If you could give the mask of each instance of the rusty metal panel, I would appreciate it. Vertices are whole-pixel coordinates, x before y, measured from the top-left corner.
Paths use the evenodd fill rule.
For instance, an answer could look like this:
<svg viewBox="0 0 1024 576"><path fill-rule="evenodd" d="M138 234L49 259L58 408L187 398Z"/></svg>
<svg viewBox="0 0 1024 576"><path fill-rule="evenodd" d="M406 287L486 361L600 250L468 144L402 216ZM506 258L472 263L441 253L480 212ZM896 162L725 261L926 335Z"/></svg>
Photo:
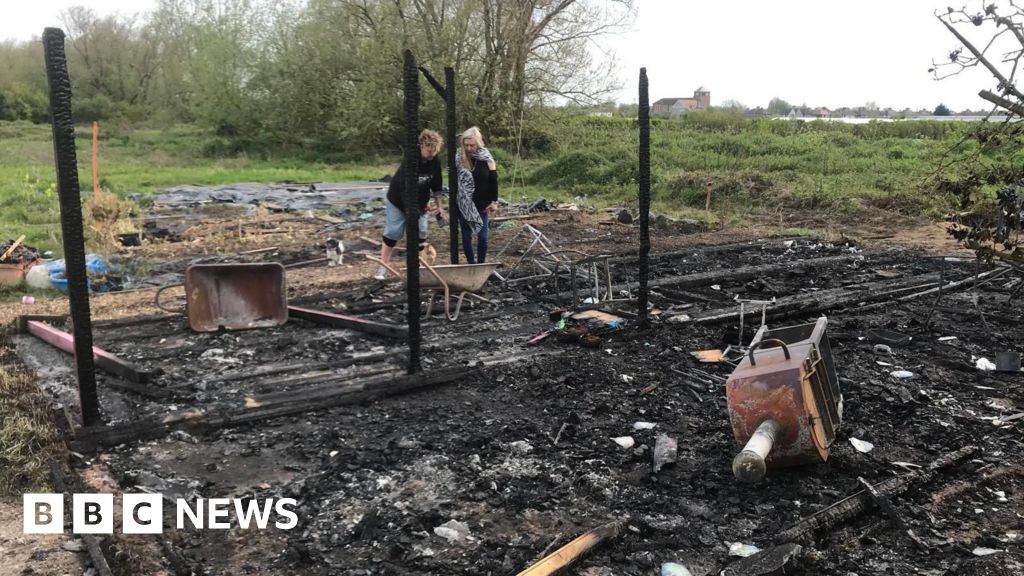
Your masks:
<svg viewBox="0 0 1024 576"><path fill-rule="evenodd" d="M288 318L287 298L284 267L278 263L234 263L230 264L202 264L190 266L185 273L186 308L191 329L201 332L216 331L220 329L237 330L275 326L284 324Z"/></svg>
<svg viewBox="0 0 1024 576"><path fill-rule="evenodd" d="M770 419L779 423L781 430L766 463L772 466L786 466L826 460L841 421L842 401L830 348L825 331L827 319L822 317L815 323L772 330L762 327L753 339L750 355L742 359L728 379L726 384L729 413L735 439L741 445L747 442L761 424Z"/></svg>

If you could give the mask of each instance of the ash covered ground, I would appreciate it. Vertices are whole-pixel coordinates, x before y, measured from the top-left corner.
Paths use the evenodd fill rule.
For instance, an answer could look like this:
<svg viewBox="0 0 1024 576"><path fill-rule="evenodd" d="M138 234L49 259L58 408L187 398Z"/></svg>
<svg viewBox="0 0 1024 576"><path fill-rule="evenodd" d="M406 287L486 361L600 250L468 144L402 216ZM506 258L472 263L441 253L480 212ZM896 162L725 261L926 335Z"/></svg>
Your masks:
<svg viewBox="0 0 1024 576"><path fill-rule="evenodd" d="M804 238L744 239L693 247L683 234L665 234L652 255L652 304L659 312L646 330L637 324L635 302L610 302L596 306L625 320L621 327L592 326L589 347L557 331L534 345L527 341L556 326L551 311L570 307L566 282L537 279L508 286L492 279L483 292L494 303L469 306L455 323L436 316L422 322L425 371L472 365L472 372L452 383L234 426L197 427L96 449L73 458L78 470L103 467L125 492L148 490L174 497L297 498L300 523L294 531L171 530L155 564L198 574L514 574L584 532L611 521L622 521L622 533L586 555L568 574L656 574L664 562L678 562L695 574L1000 574L1024 574L1022 464L1022 375L978 369L977 359L1024 347L1021 273L1013 271L939 294L900 299L989 270L966 258L944 259L901 248ZM273 405L367 379L381 387L404 373L404 342L293 319L283 326L257 330L200 334L189 331L182 316L166 315L96 323L96 345L162 374L144 388L130 389L110 375L100 375L101 402L110 425L151 421L191 410L231 412L251 399ZM736 451L723 387L732 365L699 363L689 352L740 344L735 297L770 301L768 326L803 324L825 315L846 411L828 462L769 471L763 483L752 486L735 481L730 466ZM916 542L876 507L812 536L774 572L751 567L729 552L735 542L770 550L784 529L863 488L858 477L875 484L901 476L967 445L978 450L892 497L892 504ZM551 238L592 254L613 254L611 273L617 299L635 296L635 228L550 215L533 222ZM404 321L401 284L367 281L369 266L359 264L362 273L332 288L291 292L292 302L398 325ZM57 399L73 404L73 375L39 343L21 336L22 356L49 370L45 384ZM651 456L658 434L678 441L677 460L654 473ZM913 339L881 351L867 335L878 328L896 331ZM302 261L314 251L294 247L261 258ZM502 259L513 269L525 245L516 241ZM759 312L747 317L742 338L747 343L761 320ZM854 449L851 437L874 444L870 453ZM147 564L137 558L123 561L127 574ZM628 449L612 441L625 435L635 440ZM518 229L495 234L498 246Z"/></svg>

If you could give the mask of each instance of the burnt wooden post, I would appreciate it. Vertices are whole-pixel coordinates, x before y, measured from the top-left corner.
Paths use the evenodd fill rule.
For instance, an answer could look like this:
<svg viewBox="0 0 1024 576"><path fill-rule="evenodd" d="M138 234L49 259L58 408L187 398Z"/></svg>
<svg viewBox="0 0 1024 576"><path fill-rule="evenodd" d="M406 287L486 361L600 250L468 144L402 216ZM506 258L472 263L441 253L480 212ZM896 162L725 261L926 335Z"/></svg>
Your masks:
<svg viewBox="0 0 1024 576"><path fill-rule="evenodd" d="M421 66L419 69L441 98L445 99L446 111L446 130L445 137L447 149L446 154L448 162L450 258L451 264L458 264L459 256L458 246L459 234L458 217L459 213L457 201L458 189L458 173L455 155L457 151L456 132L455 76L453 68L445 66L445 87L441 85L430 73L426 68Z"/></svg>
<svg viewBox="0 0 1024 576"><path fill-rule="evenodd" d="M638 313L643 327L649 327L648 302L649 291L648 286L650 241L649 230L650 195L650 129L648 83L646 68L640 68L638 117L639 127L639 205L640 233Z"/></svg>
<svg viewBox="0 0 1024 576"><path fill-rule="evenodd" d="M90 426L100 423L99 407L96 387L89 297L86 273L83 224L71 102L71 85L67 67L64 44L65 34L58 28L46 28L43 33L44 55L49 91L56 174L71 315L73 324L74 352L83 425Z"/></svg>
<svg viewBox="0 0 1024 576"><path fill-rule="evenodd" d="M409 355L408 373L412 374L421 371L420 354L420 341L419 248L418 222L421 215L418 200L419 151L418 134L418 117L419 95L418 74L415 57L410 50L404 50L404 105L406 129L404 158L406 235L407 311Z"/></svg>
<svg viewBox="0 0 1024 576"><path fill-rule="evenodd" d="M456 158L457 148L461 143L457 142L455 79L455 73L453 68L445 67L446 132L449 186L449 224L450 246L450 264L459 264L459 220L460 216L457 199L458 193L458 169L456 165Z"/></svg>

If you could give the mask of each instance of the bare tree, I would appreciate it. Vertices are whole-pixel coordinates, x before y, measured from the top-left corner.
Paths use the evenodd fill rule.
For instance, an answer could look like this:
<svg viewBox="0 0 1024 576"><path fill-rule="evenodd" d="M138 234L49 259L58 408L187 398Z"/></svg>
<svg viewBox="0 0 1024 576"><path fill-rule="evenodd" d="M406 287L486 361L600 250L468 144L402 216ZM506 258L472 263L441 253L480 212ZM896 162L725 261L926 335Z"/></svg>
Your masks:
<svg viewBox="0 0 1024 576"><path fill-rule="evenodd" d="M1017 85L1017 77L1024 54L1024 9L1018 5L1016 0L1006 0L1003 5L978 3L977 11L969 11L966 7L959 9L949 8L944 12L936 12L936 17L956 38L961 46L949 52L945 61L934 61L930 72L939 80L960 74L969 69L983 67L992 75L995 81L994 91L986 90L979 91L979 96L1000 108L1018 117L1024 117L1024 93Z"/></svg>
<svg viewBox="0 0 1024 576"><path fill-rule="evenodd" d="M958 41L961 46L949 52L942 62L934 62L931 71L936 79L944 79L978 67L986 69L994 79L994 90L980 90L979 96L1007 114L1001 125L981 124L970 136L980 145L959 164L960 178L953 180L939 176L939 188L945 187L958 196L965 211L958 214L949 230L950 235L986 259L998 258L1018 266L1024 265L1024 236L1022 224L1024 209L1024 173L1016 158L1023 141L1018 124L1024 117L1024 92L1018 87L1017 78L1024 55L1024 8L1015 0L988 3L978 2L976 10L947 8L945 12L936 12L936 17ZM982 184L1001 186L993 197L982 188Z"/></svg>
<svg viewBox="0 0 1024 576"><path fill-rule="evenodd" d="M617 87L612 79L613 59L607 57L603 63L595 63L591 56L592 44L605 35L621 30L631 22L635 16L633 0L615 0L604 2L592 0L481 0L484 38L482 75L477 100L488 100L494 104L490 109L497 117L489 119L497 125L512 126L520 122L525 105L557 99L589 104L597 103Z"/></svg>

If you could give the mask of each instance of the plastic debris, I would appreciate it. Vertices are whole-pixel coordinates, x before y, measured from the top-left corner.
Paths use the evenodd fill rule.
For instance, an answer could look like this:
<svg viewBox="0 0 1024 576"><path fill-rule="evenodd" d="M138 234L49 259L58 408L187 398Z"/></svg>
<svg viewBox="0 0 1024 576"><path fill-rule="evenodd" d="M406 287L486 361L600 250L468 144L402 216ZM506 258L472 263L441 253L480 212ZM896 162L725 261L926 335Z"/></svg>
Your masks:
<svg viewBox="0 0 1024 576"><path fill-rule="evenodd" d="M939 337L938 340L940 342L948 342L957 340L957 336L942 336L944 337Z"/></svg>
<svg viewBox="0 0 1024 576"><path fill-rule="evenodd" d="M623 436L621 437L612 438L612 441L616 443L619 446L624 449L628 449L632 448L635 444L635 440L630 436Z"/></svg>
<svg viewBox="0 0 1024 576"><path fill-rule="evenodd" d="M721 290L721 286L717 284L715 284L710 286L711 289L716 291L720 291Z"/></svg>
<svg viewBox="0 0 1024 576"><path fill-rule="evenodd" d="M658 473L665 465L676 462L678 447L677 442L675 439L664 434L659 434L656 439L655 447L653 451L653 469L654 473Z"/></svg>
<svg viewBox="0 0 1024 576"><path fill-rule="evenodd" d="M657 424L643 421L638 421L633 424L633 430L638 431L643 430L647 430L655 428Z"/></svg>
<svg viewBox="0 0 1024 576"><path fill-rule="evenodd" d="M524 440L514 441L509 444L509 449L513 452L517 454L526 454L533 451L533 446L528 442Z"/></svg>
<svg viewBox="0 0 1024 576"><path fill-rule="evenodd" d="M891 373L892 376L899 379L908 379L913 377L914 375L912 372L904 370L896 370Z"/></svg>
<svg viewBox="0 0 1024 576"><path fill-rule="evenodd" d="M760 552L760 549L755 546L741 543L740 542L737 542L729 544L729 555L746 558Z"/></svg>
<svg viewBox="0 0 1024 576"><path fill-rule="evenodd" d="M873 349L876 354L892 354L892 350L891 347L885 344L875 344Z"/></svg>
<svg viewBox="0 0 1024 576"><path fill-rule="evenodd" d="M680 314L673 316L669 317L668 322L673 323L683 323L688 322L692 319L689 315L685 314Z"/></svg>
<svg viewBox="0 0 1024 576"><path fill-rule="evenodd" d="M660 576L692 576L692 574L685 566L673 562L663 563L660 569Z"/></svg>
<svg viewBox="0 0 1024 576"><path fill-rule="evenodd" d="M691 351L690 354L700 362L703 363L720 363L723 361L724 351L717 349L706 349L708 350Z"/></svg>
<svg viewBox="0 0 1024 576"><path fill-rule="evenodd" d="M859 452L863 453L867 453L874 449L874 445L872 443L852 437L849 440L852 446Z"/></svg>
<svg viewBox="0 0 1024 576"><path fill-rule="evenodd" d="M453 519L440 526L434 528L434 534L451 542L457 543L465 541L469 537L470 531L468 525Z"/></svg>
<svg viewBox="0 0 1024 576"><path fill-rule="evenodd" d="M50 276L49 269L43 264L38 264L29 268L25 276L25 282L29 287L41 289L52 289L53 285L50 281Z"/></svg>
<svg viewBox="0 0 1024 576"><path fill-rule="evenodd" d="M35 303L35 299L33 296L29 295L23 295L22 299L21 300L22 304L29 305L33 304Z"/></svg>
<svg viewBox="0 0 1024 576"><path fill-rule="evenodd" d="M1004 552L1004 550L988 548L986 547L976 547L971 553L977 556L985 556L995 554L1000 552Z"/></svg>
<svg viewBox="0 0 1024 576"><path fill-rule="evenodd" d="M83 541L79 539L69 540L63 543L62 548L67 551L74 552L80 552L85 549L85 545Z"/></svg>
<svg viewBox="0 0 1024 576"><path fill-rule="evenodd" d="M891 463L895 466L898 466L904 469L909 470L919 469L923 467L922 466L915 464L907 462L899 461L895 461Z"/></svg>
<svg viewBox="0 0 1024 576"><path fill-rule="evenodd" d="M993 362L983 357L976 360L975 365L978 370L987 371L992 371L996 369L996 366Z"/></svg>
<svg viewBox="0 0 1024 576"><path fill-rule="evenodd" d="M622 381L627 384L633 382L635 378L632 376L626 374L622 374L621 377Z"/></svg>

